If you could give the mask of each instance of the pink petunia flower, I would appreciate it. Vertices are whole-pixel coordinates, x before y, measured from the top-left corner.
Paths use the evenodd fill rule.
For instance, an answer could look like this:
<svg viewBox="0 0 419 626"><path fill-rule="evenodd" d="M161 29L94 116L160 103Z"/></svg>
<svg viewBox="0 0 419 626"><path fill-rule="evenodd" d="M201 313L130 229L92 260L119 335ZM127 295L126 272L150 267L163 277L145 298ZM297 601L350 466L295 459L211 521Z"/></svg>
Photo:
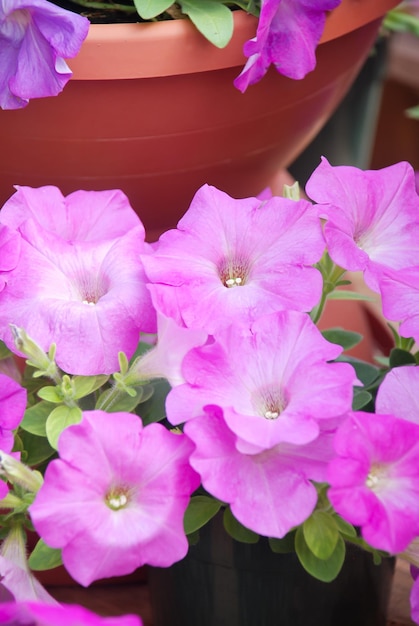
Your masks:
<svg viewBox="0 0 419 626"><path fill-rule="evenodd" d="M254 198L236 200L215 188L205 185L196 194L188 211L180 221L176 230L171 230L163 234L154 253L143 258L146 273L151 282L150 289L156 309L179 323L192 328L202 328L211 334L234 320L249 323L263 314L286 309L309 311L318 301L323 287L320 272L310 266L320 259L325 248L320 223L306 200L296 201L275 197L264 202Z"/></svg>
<svg viewBox="0 0 419 626"><path fill-rule="evenodd" d="M300 446L284 443L257 454L243 454L237 449L235 436L224 421L222 409L216 406L208 406L202 415L188 422L185 426L185 431L195 444L196 448L191 455L191 464L200 475L204 488L215 497L229 504L234 515L243 525L257 533L267 536L281 538L294 527L302 523L310 516L317 502L317 492L311 480L320 482L325 481L327 462L332 457L331 433L326 430L313 442Z"/></svg>
<svg viewBox="0 0 419 626"><path fill-rule="evenodd" d="M130 615L106 617L102 617L79 605L58 605L54 606L40 602L6 602L0 604L0 623L4 626L58 626L101 626L142 626L142 621L137 615Z"/></svg>
<svg viewBox="0 0 419 626"><path fill-rule="evenodd" d="M7 272L15 268L17 264L20 254L20 235L16 232L4 224L0 223L0 292L4 289L6 282L6 276Z"/></svg>
<svg viewBox="0 0 419 626"><path fill-rule="evenodd" d="M183 360L182 371L187 383L171 390L166 401L167 417L175 425L198 416L206 404L216 404L223 408L225 422L238 439L238 449L243 452L252 449L256 452L271 448L281 442L304 444L319 436L319 421L342 415L351 410L354 385L357 381L353 367L344 363L328 363L341 354L341 347L326 341L308 315L293 311L283 311L261 317L250 326L234 323L216 334L213 341L202 347L191 350Z"/></svg>
<svg viewBox="0 0 419 626"><path fill-rule="evenodd" d="M363 171L351 166L332 167L323 157L321 163L313 173L306 185L306 191L310 198L319 204L319 215L327 220L324 231L330 256L336 264L350 271L363 271L366 283L375 291L379 292L379 278L382 271L386 269L398 270L417 264L417 243L419 236L419 197L416 191L414 170L408 163L402 162L380 170Z"/></svg>
<svg viewBox="0 0 419 626"><path fill-rule="evenodd" d="M21 421L26 408L27 395L26 390L19 385L15 380L6 375L0 373L0 450L7 453L11 453L14 443L13 430L17 428Z"/></svg>
<svg viewBox="0 0 419 626"><path fill-rule="evenodd" d="M402 336L408 338L413 337L418 343L419 339L419 265L396 271L384 271L380 276L379 282L382 300L382 304L383 312L386 318L395 322L401 322L397 332Z"/></svg>
<svg viewBox="0 0 419 626"><path fill-rule="evenodd" d="M235 80L234 84L240 91L244 92L248 86L258 82L265 74L272 63L280 73L294 79L301 79L315 67L316 63L315 51L324 29L326 18L326 12L335 8L340 4L341 0L262 0L261 11L256 36L245 44L244 53L248 60L241 73Z"/></svg>
<svg viewBox="0 0 419 626"><path fill-rule="evenodd" d="M13 324L24 329L44 350L48 350L53 341L57 346L57 364L68 373L89 375L111 373L118 370L118 352L123 350L130 358L137 347L140 332L156 332L155 314L146 285L146 280L139 254L149 249L144 240L144 230L141 224L115 240L68 242L43 229L37 222L29 219L20 226L19 231L22 235L21 252L18 264L7 276L7 288L0 293L0 337L12 351L16 352L9 324Z"/></svg>
<svg viewBox="0 0 419 626"><path fill-rule="evenodd" d="M80 190L72 193L65 197L57 187L47 186L36 188L21 186L16 186L17 190L3 206L0 213L0 223L5 224L16 231L27 219L33 219L44 229L68 241L97 241L116 238L124 235L134 228L142 226L141 222L131 206L127 197L121 190L89 191Z"/></svg>
<svg viewBox="0 0 419 626"><path fill-rule="evenodd" d="M419 398L418 394L419 384L419 367L409 365L395 368L389 371L381 383L377 393L376 402L376 411L379 413L391 413L400 418L419 424Z"/></svg>
<svg viewBox="0 0 419 626"><path fill-rule="evenodd" d="M0 86L0 108L5 109L17 109L26 106L31 98L50 96L60 93L70 78L72 74L64 59L75 57L88 33L89 20L71 11L67 11L45 0L0 0L0 55L1 63Z"/></svg>
<svg viewBox="0 0 419 626"><path fill-rule="evenodd" d="M338 430L335 441L336 458L331 461L328 473L328 481L331 486L328 492L329 498L336 511L349 522L361 528L362 536L371 546L393 554L403 551L419 533L419 425L390 414L372 414L359 411L353 414Z"/></svg>
<svg viewBox="0 0 419 626"><path fill-rule="evenodd" d="M62 549L63 563L73 578L86 587L96 579L127 574L146 563L157 566L166 567L183 558L189 549L183 526L183 518L191 493L199 486L199 478L189 464L189 456L193 446L186 436L172 433L160 424L151 424L143 428L140 418L132 413L85 412L81 423L69 427L62 434L59 441L59 458L49 463L45 476L45 481L29 510L35 529L49 546Z"/></svg>

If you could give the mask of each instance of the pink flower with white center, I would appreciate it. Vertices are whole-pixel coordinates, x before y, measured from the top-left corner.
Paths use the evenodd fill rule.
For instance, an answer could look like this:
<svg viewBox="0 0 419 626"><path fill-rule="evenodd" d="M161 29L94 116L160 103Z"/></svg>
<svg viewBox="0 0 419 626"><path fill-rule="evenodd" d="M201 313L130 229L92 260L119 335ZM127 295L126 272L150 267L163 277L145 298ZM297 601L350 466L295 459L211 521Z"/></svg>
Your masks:
<svg viewBox="0 0 419 626"><path fill-rule="evenodd" d="M351 416L338 430L335 441L336 458L331 461L328 473L328 481L331 485L328 494L330 500L337 513L354 525L361 527L361 533L366 542L376 548L393 554L403 551L419 532L419 425L389 414L372 414L359 411Z"/></svg>
<svg viewBox="0 0 419 626"><path fill-rule="evenodd" d="M26 390L19 385L15 380L6 375L0 373L0 450L7 453L11 453L14 443L14 439L13 430L17 428L21 421L25 412L27 396Z"/></svg>
<svg viewBox="0 0 419 626"><path fill-rule="evenodd" d="M379 282L382 300L382 306L383 312L386 318L395 322L401 322L397 332L402 336L408 338L413 337L418 343L419 339L419 265L396 271L386 271L381 274Z"/></svg>
<svg viewBox="0 0 419 626"><path fill-rule="evenodd" d="M234 320L249 323L263 314L286 309L308 311L319 301L322 288L322 280L319 272L311 266L320 259L324 249L324 242L320 223L310 203L303 200L295 201L277 197L264 201L254 198L236 200L214 187L204 185L196 194L190 207L175 229L163 234L154 253L143 258L146 273L151 282L150 289L156 309L179 323L192 328L204 328L210 335Z"/></svg>
<svg viewBox="0 0 419 626"><path fill-rule="evenodd" d="M244 45L244 54L249 58L240 75L235 79L234 84L240 91L244 92L248 86L257 82L265 75L272 63L280 73L294 79L301 79L315 68L316 63L315 50L323 32L326 20L326 12L336 8L342 0L262 0L260 16L256 36Z"/></svg>
<svg viewBox="0 0 419 626"><path fill-rule="evenodd" d="M190 351L183 360L182 372L187 383L171 390L166 401L167 416L171 423L178 424L200 415L205 405L212 404L222 407L227 425L238 438L237 448L242 452L267 450L281 442L301 444L317 439L319 433L319 422L351 411L354 385L357 381L354 369L347 363L328 363L340 355L342 348L325 340L308 315L294 311L282 311L259 318L249 326L236 323L216 333L213 342Z"/></svg>
<svg viewBox="0 0 419 626"><path fill-rule="evenodd" d="M376 400L376 411L379 413L388 413L396 415L400 418L419 424L419 398L418 394L419 384L419 367L413 366L402 366L392 369L387 373L378 390Z"/></svg>
<svg viewBox="0 0 419 626"><path fill-rule="evenodd" d="M64 59L72 58L76 56L89 30L89 20L71 11L67 11L45 0L0 0L0 51L1 65L0 88L0 108L5 109L18 109L26 106L31 98L53 96L60 93L70 78L72 74Z"/></svg>
<svg viewBox="0 0 419 626"><path fill-rule="evenodd" d="M237 449L236 437L224 421L222 409L216 406L206 406L204 414L185 424L185 432L195 444L196 448L191 455L191 464L200 475L204 488L215 497L229 504L234 515L243 525L257 533L267 536L281 538L290 530L303 522L310 516L317 502L317 492L310 480L325 481L327 462L332 456L331 433L324 431L315 441L303 446L297 446L290 444L281 444L258 454L243 454Z"/></svg>
<svg viewBox="0 0 419 626"><path fill-rule="evenodd" d="M161 378L166 378L173 388L185 382L182 372L182 364L184 356L194 347L204 344L207 339L207 333L201 329L194 329L178 326L174 320L158 313L157 318L157 324L158 328L157 333L157 345L152 347L151 349L139 358L134 367L138 374L146 379Z"/></svg>
<svg viewBox="0 0 419 626"><path fill-rule="evenodd" d="M47 186L36 188L21 186L16 186L17 190L3 206L0 213L0 222L16 230L28 219L33 219L44 229L68 241L97 241L116 238L124 235L134 228L142 226L141 222L131 206L127 197L121 190L89 191L80 190L72 193L65 197L57 187Z"/></svg>
<svg viewBox="0 0 419 626"><path fill-rule="evenodd" d="M34 220L28 220L19 227L22 238L21 252L18 264L14 270L8 273L7 286L0 294L0 336L12 351L16 351L9 323L21 327L46 351L54 341L57 346L56 363L68 373L85 375L98 374L108 374L118 370L118 352L123 350L130 358L137 347L140 332L156 332L155 312L148 292L140 254L149 250L144 240L144 230L141 225L115 240L67 242L44 230Z"/></svg>
<svg viewBox="0 0 419 626"><path fill-rule="evenodd" d="M142 621L137 615L130 615L106 617L102 617L79 605L59 605L53 606L39 602L6 602L0 604L0 623L4 626L107 626L142 626Z"/></svg>
<svg viewBox="0 0 419 626"><path fill-rule="evenodd" d="M402 162L380 170L363 171L351 166L332 167L324 157L321 163L313 173L306 185L306 193L318 204L319 215L327 220L324 228L324 232L330 256L336 264L350 271L363 271L366 283L375 291L379 292L379 276L384 269L398 270L417 264L417 243L419 236L419 197L416 191L414 170L408 163Z"/></svg>
<svg viewBox="0 0 419 626"><path fill-rule="evenodd" d="M170 432L160 424L151 424L143 428L140 418L133 414L94 411L84 413L82 422L66 429L60 437L58 447L60 458L49 463L42 486L29 510L35 529L49 546L62 549L63 564L74 579L85 586L97 579L128 574L145 563L166 568L187 554L188 545L183 526L184 513L192 492L199 486L199 478L189 464L189 456L193 446L186 436Z"/></svg>

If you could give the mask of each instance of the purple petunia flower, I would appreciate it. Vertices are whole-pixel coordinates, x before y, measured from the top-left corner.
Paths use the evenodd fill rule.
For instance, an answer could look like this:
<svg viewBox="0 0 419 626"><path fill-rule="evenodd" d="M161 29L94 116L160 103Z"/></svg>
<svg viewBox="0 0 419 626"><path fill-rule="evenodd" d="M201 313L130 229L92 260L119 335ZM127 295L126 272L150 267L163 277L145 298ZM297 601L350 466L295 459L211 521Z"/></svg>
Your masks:
<svg viewBox="0 0 419 626"><path fill-rule="evenodd" d="M52 605L39 602L6 602L0 604L0 623L4 626L56 626L59 624L61 626L82 626L142 626L142 621L138 616L132 615L105 617L102 617L79 605Z"/></svg>
<svg viewBox="0 0 419 626"><path fill-rule="evenodd" d="M67 242L45 230L34 220L29 219L18 228L22 236L20 257L16 268L7 274L7 288L0 293L0 338L16 353L10 323L22 328L46 351L54 341L57 346L56 364L68 373L88 375L112 373L118 370L118 352L124 351L130 359L138 344L140 332L156 332L155 312L151 302L139 254L150 249L144 241L144 228L140 224L118 239Z"/></svg>
<svg viewBox="0 0 419 626"><path fill-rule="evenodd" d="M148 278L153 284L149 286L156 310L190 328L201 328L211 334L235 320L250 323L262 314L287 309L308 311L318 302L322 289L321 274L311 265L320 259L324 249L324 242L320 223L310 203L304 200L296 201L275 197L267 201L251 198L237 200L213 187L205 185L196 194L189 209L178 225L177 229L168 231L161 237L154 253L142 258Z"/></svg>
<svg viewBox="0 0 419 626"><path fill-rule="evenodd" d="M344 363L328 363L341 354L341 347L326 341L308 315L293 311L284 311L258 318L250 327L236 323L217 333L208 345L191 350L183 360L182 372L187 384L176 387L169 393L166 403L167 417L175 425L198 416L207 403L223 407L225 423L239 439L237 445L239 450L259 452L284 441L296 444L308 443L318 437L322 420L340 416L351 410L354 385L357 381L353 367Z"/></svg>
<svg viewBox="0 0 419 626"><path fill-rule="evenodd" d="M417 244L419 237L419 197L416 191L414 170L407 162L401 162L380 170L363 171L354 167L346 166L332 167L324 157L321 163L312 174L306 185L306 193L318 204L319 215L327 220L324 228L324 232L330 256L336 264L349 271L363 271L366 283L373 290L379 292L379 281L381 273L385 270L398 270L417 264Z"/></svg>
<svg viewBox="0 0 419 626"><path fill-rule="evenodd" d="M331 461L328 473L328 481L331 486L327 494L334 508L344 519L361 528L363 538L373 547L393 554L403 551L419 533L419 425L390 414L373 414L359 411L352 414L338 430L335 440L336 458Z"/></svg>
<svg viewBox="0 0 419 626"><path fill-rule="evenodd" d="M245 44L244 53L248 58L247 62L239 76L235 79L234 84L240 91L244 92L248 86L258 82L265 74L272 63L280 73L294 79L302 79L309 72L313 70L316 64L315 51L324 29L326 18L326 12L335 8L340 4L341 0L262 0L261 11L256 36Z"/></svg>
<svg viewBox="0 0 419 626"><path fill-rule="evenodd" d="M5 224L16 231L27 219L33 219L44 229L68 241L97 241L116 238L125 234L130 230L143 225L131 206L127 197L121 190L88 191L78 190L65 197L57 187L47 186L36 188L21 186L16 186L17 190L3 206L0 213L0 223Z"/></svg>
<svg viewBox="0 0 419 626"><path fill-rule="evenodd" d="M332 434L326 430L314 441L308 444L299 446L283 443L257 454L243 454L237 448L235 435L228 427L223 417L222 408L215 406L208 406L202 415L188 422L185 426L185 431L195 444L196 448L191 455L191 464L200 475L204 488L215 497L229 504L234 515L243 525L257 533L267 536L281 538L294 527L305 521L311 514L317 502L317 491L311 480L322 482L326 479L327 462L332 456Z"/></svg>
<svg viewBox="0 0 419 626"><path fill-rule="evenodd" d="M17 109L26 106L31 98L50 96L59 94L73 74L63 59L75 57L88 33L89 22L86 18L71 11L67 11L45 0L0 0L0 108L5 109Z"/></svg>
<svg viewBox="0 0 419 626"><path fill-rule="evenodd" d="M82 422L67 428L60 436L58 447L60 458L50 462L45 474L45 481L29 510L35 529L49 546L62 549L63 563L73 578L85 587L96 579L127 574L146 563L157 566L166 567L183 558L187 553L188 545L183 526L183 518L191 493L199 486L199 478L189 464L189 456L193 446L186 436L170 432L160 424L151 424L143 428L140 418L134 414L93 411L84 413Z"/></svg>

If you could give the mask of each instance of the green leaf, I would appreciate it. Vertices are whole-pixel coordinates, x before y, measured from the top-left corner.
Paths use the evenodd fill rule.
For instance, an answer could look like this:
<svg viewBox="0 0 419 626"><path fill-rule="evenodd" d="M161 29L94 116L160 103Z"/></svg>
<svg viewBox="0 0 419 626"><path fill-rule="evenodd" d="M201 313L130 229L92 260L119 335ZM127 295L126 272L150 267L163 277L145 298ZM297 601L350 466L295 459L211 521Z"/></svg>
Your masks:
<svg viewBox="0 0 419 626"><path fill-rule="evenodd" d="M60 389L51 385L43 387L38 390L37 394L41 399L54 404L59 404L63 402L63 395Z"/></svg>
<svg viewBox="0 0 419 626"><path fill-rule="evenodd" d="M297 555L302 565L307 572L314 577L324 582L330 582L336 578L340 571L344 561L346 550L344 540L339 536L334 550L328 559L320 559L314 555L306 543L302 526L297 529L295 545Z"/></svg>
<svg viewBox="0 0 419 626"><path fill-rule="evenodd" d="M344 330L344 329L336 327L322 331L322 333L325 339L332 343L340 345L346 350L350 349L360 343L363 338L362 334L356 332Z"/></svg>
<svg viewBox="0 0 419 626"><path fill-rule="evenodd" d="M390 368L394 368L406 365L416 365L416 360L414 355L409 352L399 348L393 348L390 353L389 364L390 364Z"/></svg>
<svg viewBox="0 0 419 626"><path fill-rule="evenodd" d="M357 378L364 384L364 388L368 389L374 385L378 381L381 376L382 372L378 367L361 360L355 358L348 355L342 355L335 360L341 362L346 362L351 364L354 368L356 372Z"/></svg>
<svg viewBox="0 0 419 626"><path fill-rule="evenodd" d="M372 394L362 388L356 387L354 389L354 395L352 405L352 410L355 411L361 410L364 407L372 400Z"/></svg>
<svg viewBox="0 0 419 626"><path fill-rule="evenodd" d="M340 533L349 537L356 537L357 535L355 528L338 515L334 513L334 520L337 526Z"/></svg>
<svg viewBox="0 0 419 626"><path fill-rule="evenodd" d="M173 0L134 0L134 4L140 16L145 20L149 20L163 13L173 4Z"/></svg>
<svg viewBox="0 0 419 626"><path fill-rule="evenodd" d="M233 34L234 24L232 11L226 6L215 0L178 0L183 12L188 15L195 26L205 38L218 48L224 48L229 42Z"/></svg>
<svg viewBox="0 0 419 626"><path fill-rule="evenodd" d="M22 454L22 462L31 466L36 466L48 459L56 452L50 445L46 437L37 436L25 431L21 431L20 436L22 443L24 452Z"/></svg>
<svg viewBox="0 0 419 626"><path fill-rule="evenodd" d="M20 427L24 430L35 435L42 437L46 437L46 421L51 412L55 407L55 405L45 401L41 401L26 410L22 421Z"/></svg>
<svg viewBox="0 0 419 626"><path fill-rule="evenodd" d="M39 539L28 560L29 566L32 570L39 571L49 570L62 565L61 550L52 548L46 545L42 539Z"/></svg>
<svg viewBox="0 0 419 626"><path fill-rule="evenodd" d="M185 534L188 535L198 530L208 522L212 518L213 518L220 509L222 505L221 502L209 496L200 495L192 497L184 515L184 524Z"/></svg>
<svg viewBox="0 0 419 626"><path fill-rule="evenodd" d="M57 449L59 437L64 429L73 424L79 423L82 418L82 412L80 408L76 406L74 407L69 407L65 405L60 405L51 411L46 423L46 431L49 443L55 449Z"/></svg>
<svg viewBox="0 0 419 626"><path fill-rule="evenodd" d="M273 538L269 538L269 543L271 550L275 553L279 553L283 554L287 553L291 553L295 551L295 532L291 530L285 537L281 539Z"/></svg>
<svg viewBox="0 0 419 626"><path fill-rule="evenodd" d="M109 405L107 403L109 398L111 398L115 393L114 388L108 389L101 394L96 403L96 407L101 407L105 403L107 413L108 412L117 412L121 411L132 412L137 406L140 403L147 398L149 398L152 393L152 387L147 385L147 386L130 387L130 391L132 395L121 390L118 395L111 401Z"/></svg>
<svg viewBox="0 0 419 626"><path fill-rule="evenodd" d="M166 411L165 406L166 398L171 388L171 387L167 380L163 379L152 381L153 391L153 395L144 402L141 402L138 406L136 412L141 418L144 426L151 423L163 420L166 416Z"/></svg>
<svg viewBox="0 0 419 626"><path fill-rule="evenodd" d="M74 391L74 398L79 399L87 396L92 393L98 389L108 381L109 376L105 375L98 375L96 376L76 376L72 379L73 383Z"/></svg>
<svg viewBox="0 0 419 626"><path fill-rule="evenodd" d="M224 527L228 534L234 539L243 543L247 543L251 544L259 542L259 535L244 526L235 518L231 512L230 507L227 507L224 512L223 519Z"/></svg>
<svg viewBox="0 0 419 626"><path fill-rule="evenodd" d="M334 520L333 516L323 511L314 511L312 515L303 523L303 530L304 538L308 547L315 556L319 559L325 560L330 558L334 551L339 538L339 534L337 526Z"/></svg>

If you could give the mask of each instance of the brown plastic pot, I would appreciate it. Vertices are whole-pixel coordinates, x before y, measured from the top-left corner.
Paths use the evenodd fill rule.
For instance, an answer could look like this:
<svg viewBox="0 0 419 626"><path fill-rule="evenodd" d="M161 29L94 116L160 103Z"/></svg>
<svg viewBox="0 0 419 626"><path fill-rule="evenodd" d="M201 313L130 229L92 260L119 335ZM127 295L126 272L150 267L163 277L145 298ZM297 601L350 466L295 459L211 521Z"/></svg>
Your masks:
<svg viewBox="0 0 419 626"><path fill-rule="evenodd" d="M60 96L31 101L24 110L0 111L0 207L13 192L13 185L57 185L66 194L77 189L123 188L146 225L149 240L153 240L164 229L175 226L197 189L206 182L215 185L236 197L254 195L267 186L277 170L289 164L305 147L326 121L350 86L375 40L381 18L398 0L343 0L342 4L330 14L317 56L317 68L303 80L295 81L285 78L272 69L262 81L242 94L231 84L244 64L243 43L255 35L256 19L240 11L235 12L234 40L222 51L207 43L187 20L142 24L93 25L78 57L69 63L75 74Z"/></svg>

